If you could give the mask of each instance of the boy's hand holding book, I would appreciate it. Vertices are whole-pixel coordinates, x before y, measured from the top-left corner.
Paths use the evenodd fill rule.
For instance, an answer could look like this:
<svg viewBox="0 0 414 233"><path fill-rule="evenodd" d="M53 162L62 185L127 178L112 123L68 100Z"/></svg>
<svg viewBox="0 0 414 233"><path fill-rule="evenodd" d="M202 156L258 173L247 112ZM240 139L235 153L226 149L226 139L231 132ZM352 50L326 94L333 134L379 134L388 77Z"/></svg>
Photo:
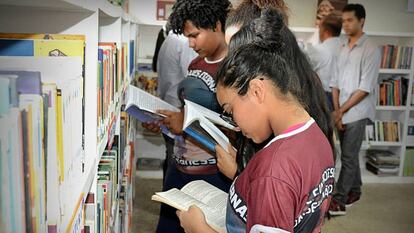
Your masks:
<svg viewBox="0 0 414 233"><path fill-rule="evenodd" d="M166 110L158 110L157 113L159 113L165 116L165 117L162 121L163 124L173 133L179 135L177 134L182 134L183 130L182 131L183 126L184 114L181 110L181 112L177 112Z"/></svg>
<svg viewBox="0 0 414 233"><path fill-rule="evenodd" d="M160 125L160 122L156 121L157 122L146 122L148 123L142 122L142 127L148 130L153 133L158 134L162 132Z"/></svg>

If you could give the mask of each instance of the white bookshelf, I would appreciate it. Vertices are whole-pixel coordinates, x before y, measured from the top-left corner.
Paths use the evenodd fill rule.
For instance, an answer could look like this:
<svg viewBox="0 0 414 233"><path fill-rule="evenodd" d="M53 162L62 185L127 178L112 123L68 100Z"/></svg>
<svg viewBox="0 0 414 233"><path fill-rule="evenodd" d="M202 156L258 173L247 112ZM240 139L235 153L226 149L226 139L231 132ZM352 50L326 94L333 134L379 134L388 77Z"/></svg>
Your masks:
<svg viewBox="0 0 414 233"><path fill-rule="evenodd" d="M386 149L392 151L400 157L399 175L390 177L379 177L365 169L365 159L361 157L361 172L363 181L373 183L414 183L414 177L406 177L402 176L403 172L404 162L406 150L407 147L414 147L414 143L407 142L407 134L409 118L414 118L414 104L411 97L414 93L412 93L414 69L414 58L411 58L411 69L380 69L379 74L379 78L387 76L400 76L408 80L407 100L405 105L401 106L376 106L376 120L389 121L398 121L400 124L400 133L401 137L399 142L377 141L364 141L361 149L361 153L370 148ZM382 32L367 31L366 33L378 46L390 44L401 46L414 46L414 33ZM294 33L299 41L303 41L306 45L313 42L317 36L317 28L297 27L292 27L291 29Z"/></svg>
<svg viewBox="0 0 414 233"><path fill-rule="evenodd" d="M85 117L83 122L85 126L84 141L85 166L82 175L72 178L77 181L70 193L65 194L65 201L61 203L64 207L58 222L58 232L72 232L75 226L76 219L79 214L79 209L84 201L88 192L96 193L97 166L107 144L113 140L115 134L119 134L120 114L121 101L127 86L126 82L116 96L109 109L113 113L111 119L105 119L106 125L105 133L101 140L97 141L97 80L98 42L116 42L118 47L121 48L122 43L128 43L128 53L130 40L135 40L135 57L138 45L137 41L138 25L137 16L126 13L120 6L115 6L104 0L0 0L0 33L27 33L74 34L85 35L85 70L84 85ZM127 81L132 80L129 76L129 57L127 63ZM118 223L119 219L113 218L119 214L113 214L111 219L113 223ZM113 212L120 208L117 203Z"/></svg>

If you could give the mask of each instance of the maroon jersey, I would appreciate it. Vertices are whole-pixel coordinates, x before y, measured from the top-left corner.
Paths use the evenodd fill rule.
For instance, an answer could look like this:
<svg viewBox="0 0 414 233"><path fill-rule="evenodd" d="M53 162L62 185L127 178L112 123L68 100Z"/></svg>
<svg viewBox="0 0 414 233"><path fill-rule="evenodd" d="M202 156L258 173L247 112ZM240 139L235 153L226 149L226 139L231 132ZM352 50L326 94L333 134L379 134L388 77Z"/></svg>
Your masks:
<svg viewBox="0 0 414 233"><path fill-rule="evenodd" d="M216 89L215 77L221 60L213 62L209 62L205 59L197 56L190 64L188 70L188 74L184 82L193 79L200 80L203 82L191 82L198 84L190 87L187 86L186 94L180 93L180 98L190 99L190 100L210 109L210 110L217 111L217 107L218 105L215 93ZM201 175L214 174L218 172L217 163L214 153L210 151L199 142L187 135L182 136L184 137L176 137L175 144L175 151L174 156L178 169L183 172L189 174Z"/></svg>
<svg viewBox="0 0 414 233"><path fill-rule="evenodd" d="M330 196L333 190L335 170L331 146L323 133L312 118L305 124L298 128L280 135L275 138L263 149L256 154L248 164L246 168L234 182L230 189L226 220L228 232L261 232L271 230L280 229L290 232L320 232L321 224L329 205Z"/></svg>

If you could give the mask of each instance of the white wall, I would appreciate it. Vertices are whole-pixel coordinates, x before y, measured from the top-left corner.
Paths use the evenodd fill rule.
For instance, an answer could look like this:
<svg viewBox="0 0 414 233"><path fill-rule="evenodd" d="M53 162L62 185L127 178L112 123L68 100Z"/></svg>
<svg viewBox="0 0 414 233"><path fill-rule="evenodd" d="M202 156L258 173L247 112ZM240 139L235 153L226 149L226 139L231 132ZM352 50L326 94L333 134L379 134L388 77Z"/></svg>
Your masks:
<svg viewBox="0 0 414 233"><path fill-rule="evenodd" d="M131 0L129 1L130 13L136 15L138 20L139 20L140 24L159 25L164 25L166 21L160 21L156 20L156 0ZM239 1L240 0L230 0L233 4Z"/></svg>
<svg viewBox="0 0 414 233"><path fill-rule="evenodd" d="M156 42L159 30L163 27L162 26L152 25L141 25L139 26L138 45L138 58L143 59L141 58L147 59L151 58L152 59L153 54L154 54Z"/></svg>
<svg viewBox="0 0 414 233"><path fill-rule="evenodd" d="M407 12L407 4L408 0L349 0L349 3L359 3L365 6L367 16L365 29L366 31L397 32L414 32L414 13ZM290 22L290 26L297 27L313 27L316 15L317 0L285 0L291 11Z"/></svg>
<svg viewBox="0 0 414 233"><path fill-rule="evenodd" d="M140 24L155 25L164 25L166 21L160 21L156 20L156 0L131 0L129 1L130 13L135 15L140 23Z"/></svg>
<svg viewBox="0 0 414 233"><path fill-rule="evenodd" d="M410 13L406 11L408 0L349 0L349 3L361 3L366 8L367 16L365 31L378 32L414 32L414 13ZM161 27L166 22L155 20L156 0L130 0L130 9L131 13L135 14L140 22L139 33L139 40L138 57L143 58L151 57L154 51L157 35ZM317 0L285 0L291 10L290 19L290 26L295 27L314 27L314 23L316 15ZM240 0L231 0L234 5Z"/></svg>

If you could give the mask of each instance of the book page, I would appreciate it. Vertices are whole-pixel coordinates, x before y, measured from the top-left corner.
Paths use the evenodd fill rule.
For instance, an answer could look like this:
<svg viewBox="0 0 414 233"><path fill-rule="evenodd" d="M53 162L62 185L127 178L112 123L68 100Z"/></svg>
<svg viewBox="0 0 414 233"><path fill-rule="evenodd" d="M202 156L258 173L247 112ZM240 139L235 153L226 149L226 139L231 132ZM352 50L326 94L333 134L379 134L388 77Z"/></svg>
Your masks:
<svg viewBox="0 0 414 233"><path fill-rule="evenodd" d="M187 210L191 205L195 205L202 210L206 218L207 223L218 232L226 232L226 228L225 223L227 198L228 194L208 183L202 180L198 180L189 183L180 190L174 188L165 192L158 192L150 198L156 201L160 201L180 210Z"/></svg>
<svg viewBox="0 0 414 233"><path fill-rule="evenodd" d="M165 203L179 210L183 210L187 211L190 206L192 205L203 206L204 204L200 201L181 191L175 188L174 188L164 192L156 192L156 196L155 194L152 198L152 200L160 201Z"/></svg>
<svg viewBox="0 0 414 233"><path fill-rule="evenodd" d="M198 119L200 115L208 119L212 122L219 125L223 126L229 129L234 130L235 128L234 126L228 123L221 118L219 113L217 113L209 109L195 103L188 100L184 100L185 104L186 107L187 105L188 111L188 115L189 113L188 120L190 121L190 125L193 120L191 119Z"/></svg>
<svg viewBox="0 0 414 233"><path fill-rule="evenodd" d="M208 111L213 112L209 110L205 111L202 106L199 106L192 102L185 99L183 130L188 133L189 133L186 129L196 121L198 121L200 126L215 140L217 144L219 144L222 148L228 152L228 147L230 143L228 137L209 120L203 114ZM205 143L202 141L200 141L198 136L203 137L207 137L204 135L198 135L196 136L190 133L190 135L194 138L202 143ZM217 118L224 122L220 117ZM197 133L196 131L191 133ZM212 112L216 115L217 113ZM212 115L214 114L209 114Z"/></svg>
<svg viewBox="0 0 414 233"><path fill-rule="evenodd" d="M181 111L179 109L172 105L164 101L159 98L148 93L134 86L130 85L129 87L128 96L128 100L126 105L126 109L133 105L137 106L140 109L153 113L160 115L161 114L156 113L156 110L160 110L160 109L173 111L177 112Z"/></svg>
<svg viewBox="0 0 414 233"><path fill-rule="evenodd" d="M202 180L198 180L189 183L182 188L181 191L191 196L205 204L209 207L217 210L221 212L225 215L226 211L226 207L228 194L214 186Z"/></svg>

